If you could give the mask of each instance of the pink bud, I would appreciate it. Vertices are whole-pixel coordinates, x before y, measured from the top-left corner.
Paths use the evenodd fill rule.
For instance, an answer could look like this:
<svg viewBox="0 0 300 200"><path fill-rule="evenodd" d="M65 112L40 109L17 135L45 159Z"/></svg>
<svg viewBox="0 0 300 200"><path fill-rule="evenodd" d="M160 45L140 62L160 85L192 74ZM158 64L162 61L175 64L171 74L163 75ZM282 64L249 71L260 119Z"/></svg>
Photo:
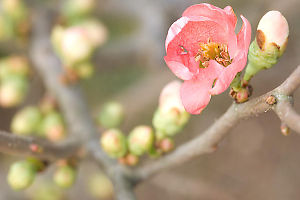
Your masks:
<svg viewBox="0 0 300 200"><path fill-rule="evenodd" d="M289 30L288 23L284 16L278 11L269 11L262 17L258 25L257 30L257 34L256 38L259 45L262 50L265 46L269 44L274 43L279 47L280 47L284 46L287 41L289 33Z"/></svg>
<svg viewBox="0 0 300 200"><path fill-rule="evenodd" d="M169 83L163 88L163 89L160 95L159 104L159 106L161 110L161 112L166 113L172 110L176 110L180 112L186 111L185 110L181 101L180 94L181 81L173 81Z"/></svg>

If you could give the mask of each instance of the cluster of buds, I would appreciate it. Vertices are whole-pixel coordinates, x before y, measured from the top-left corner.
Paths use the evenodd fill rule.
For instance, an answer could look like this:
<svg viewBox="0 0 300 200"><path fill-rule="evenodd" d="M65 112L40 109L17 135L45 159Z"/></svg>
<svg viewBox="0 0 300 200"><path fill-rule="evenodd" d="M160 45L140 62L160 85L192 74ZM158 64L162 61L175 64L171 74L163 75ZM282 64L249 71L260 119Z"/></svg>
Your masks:
<svg viewBox="0 0 300 200"><path fill-rule="evenodd" d="M247 83L255 74L264 69L268 69L278 62L279 57L282 55L285 50L288 41L289 29L287 21L283 15L278 11L269 11L262 17L258 25L255 40L251 44L249 48L248 61L248 65L244 76L243 81Z"/></svg>
<svg viewBox="0 0 300 200"><path fill-rule="evenodd" d="M103 149L111 158L118 158L120 163L131 166L136 165L139 161L139 157L147 153L152 157L156 157L174 150L174 143L171 137L175 135L181 131L189 120L189 115L185 110L181 102L180 95L180 91L181 83L178 81L173 81L165 86L161 93L159 101L159 107L154 115L153 122L154 131L152 127L145 125L136 126L126 137L119 129L109 129L103 133L100 142ZM105 108L99 118L99 120L104 127L112 127L117 128L114 126L119 125L120 119L123 119L123 109L119 104L115 103L106 104Z"/></svg>
<svg viewBox="0 0 300 200"><path fill-rule="evenodd" d="M28 9L25 5L23 0L2 0L0 3L0 40L19 39L20 36L22 40L23 39L26 39L27 36L29 31L29 13Z"/></svg>
<svg viewBox="0 0 300 200"><path fill-rule="evenodd" d="M26 160L16 162L11 165L8 173L7 180L10 186L15 190L22 190L28 188L33 182L35 178L37 172L43 171L46 167L45 164L41 161L33 158L29 158Z"/></svg>
<svg viewBox="0 0 300 200"><path fill-rule="evenodd" d="M52 100L47 97L41 103L39 107L35 106L28 106L17 112L12 121L11 125L11 129L13 133L21 135L32 135L40 137L46 138L52 141L59 141L65 138L66 134L66 129L64 121L62 116L60 112L56 109L55 104Z"/></svg>
<svg viewBox="0 0 300 200"><path fill-rule="evenodd" d="M28 61L25 57L21 56L9 56L11 57L2 58L0 61L0 106L7 107L12 107L21 104L25 97L28 89L29 83L29 78L30 69Z"/></svg>
<svg viewBox="0 0 300 200"><path fill-rule="evenodd" d="M107 29L99 20L89 17L89 15L95 6L95 0L67 0L64 4L62 12L65 18L67 26L57 25L54 28L51 36L53 45L56 52L60 57L65 68L66 74L64 81L69 82L73 82L79 79L84 79L88 78L93 74L94 68L93 64L91 62L91 58L94 51L104 43L107 39Z"/></svg>

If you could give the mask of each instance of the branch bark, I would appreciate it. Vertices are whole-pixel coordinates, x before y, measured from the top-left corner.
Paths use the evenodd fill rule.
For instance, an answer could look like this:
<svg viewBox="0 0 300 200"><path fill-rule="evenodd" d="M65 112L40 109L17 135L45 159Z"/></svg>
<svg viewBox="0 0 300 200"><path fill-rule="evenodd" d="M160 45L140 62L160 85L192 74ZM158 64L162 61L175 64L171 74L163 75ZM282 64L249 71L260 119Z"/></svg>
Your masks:
<svg viewBox="0 0 300 200"><path fill-rule="evenodd" d="M294 72L280 86L264 95L260 96L242 104L233 103L229 109L213 124L204 132L202 134L178 148L172 153L154 162L141 167L136 170L135 178L141 180L145 179L159 172L186 162L200 155L213 152L216 150L218 144L229 132L237 123L243 119L258 115L267 111L274 107L281 119L289 123L292 128L298 131L299 125L299 116L292 110L291 105L286 105L279 96L284 96L287 98L300 86L300 66L298 66ZM272 95L277 97L278 104L270 105L266 103L266 99ZM293 121L289 121L292 117Z"/></svg>

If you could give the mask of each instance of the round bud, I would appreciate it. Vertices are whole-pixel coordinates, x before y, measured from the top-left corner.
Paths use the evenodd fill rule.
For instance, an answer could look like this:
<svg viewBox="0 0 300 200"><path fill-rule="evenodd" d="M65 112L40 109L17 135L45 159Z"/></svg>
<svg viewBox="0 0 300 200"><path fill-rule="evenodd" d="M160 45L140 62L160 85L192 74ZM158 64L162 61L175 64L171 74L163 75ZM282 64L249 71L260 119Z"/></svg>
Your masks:
<svg viewBox="0 0 300 200"><path fill-rule="evenodd" d="M61 166L55 171L54 178L54 182L59 186L63 188L67 188L71 187L74 183L76 178L76 172L74 168L70 166L66 165L62 166Z"/></svg>
<svg viewBox="0 0 300 200"><path fill-rule="evenodd" d="M5 14L9 15L8 16L16 21L18 21L24 19L27 14L27 10L22 0L2 0L0 5L2 8Z"/></svg>
<svg viewBox="0 0 300 200"><path fill-rule="evenodd" d="M101 199L110 199L113 195L113 186L111 182L108 178L107 176L102 173L96 173L98 174L94 174L89 178L88 183L88 189L90 193L94 198Z"/></svg>
<svg viewBox="0 0 300 200"><path fill-rule="evenodd" d="M148 151L152 148L154 141L154 134L152 128L148 126L137 126L131 131L128 137L128 144L130 152L134 155L140 156L141 155Z"/></svg>
<svg viewBox="0 0 300 200"><path fill-rule="evenodd" d="M238 92L237 91L236 96L235 98L237 103L242 103L247 101L249 97L249 94L247 89L245 88L240 88Z"/></svg>
<svg viewBox="0 0 300 200"><path fill-rule="evenodd" d="M36 180L38 181L36 185L35 183L28 191L28 194L31 200L64 200L67 198L64 196L64 192L52 182L43 180Z"/></svg>
<svg viewBox="0 0 300 200"><path fill-rule="evenodd" d="M106 41L107 41L108 35L107 29L106 28L103 24L96 20L88 19L90 20L83 21L79 26L84 28L87 32L91 40L94 45L94 47L97 47L101 45Z"/></svg>
<svg viewBox="0 0 300 200"><path fill-rule="evenodd" d="M45 115L40 128L41 128L42 135L45 135L49 140L54 141L58 141L64 139L66 135L66 132L64 122L62 115L58 112L57 111L53 111L49 113L48 113Z"/></svg>
<svg viewBox="0 0 300 200"><path fill-rule="evenodd" d="M92 41L91 41L87 32L84 28L78 27L71 27L67 29L66 29L63 35L61 47L61 51L64 61L67 65L72 65L80 62L89 59L94 48L93 45Z"/></svg>
<svg viewBox="0 0 300 200"><path fill-rule="evenodd" d="M118 158L122 157L126 154L127 150L126 138L125 137L121 131L117 129L109 129L102 134L100 142L103 149L110 157L114 158Z"/></svg>
<svg viewBox="0 0 300 200"><path fill-rule="evenodd" d="M11 166L8 173L7 179L9 184L13 189L18 190L26 189L28 187L33 183L35 177L36 171L35 167L31 162L27 161L20 161L11 165Z"/></svg>
<svg viewBox="0 0 300 200"><path fill-rule="evenodd" d="M273 10L266 13L261 19L258 25L257 30L257 35L256 39L261 49L267 49L269 44L270 45L275 44L279 48L284 50L288 39L289 31L288 23L284 16L278 11Z"/></svg>
<svg viewBox="0 0 300 200"><path fill-rule="evenodd" d="M88 62L83 62L85 63L81 63L77 65L76 66L75 70L78 76L83 79L86 79L92 76L94 71L94 67L92 63Z"/></svg>
<svg viewBox="0 0 300 200"><path fill-rule="evenodd" d="M69 18L69 20L75 20L78 18L88 14L95 8L96 4L95 0L65 0L63 6L63 14Z"/></svg>
<svg viewBox="0 0 300 200"><path fill-rule="evenodd" d="M21 135L28 135L33 134L37 131L42 119L42 115L38 108L33 106L29 106L27 107L26 107L21 110L13 117L11 125L11 129L13 133Z"/></svg>
<svg viewBox="0 0 300 200"><path fill-rule="evenodd" d="M174 148L174 141L170 138L167 137L163 139L158 142L158 146L160 150L161 149L163 153L167 153L173 150Z"/></svg>
<svg viewBox="0 0 300 200"><path fill-rule="evenodd" d="M0 78L5 79L5 77L17 75L17 76L21 76L25 77L29 75L29 70L30 72L28 61L25 57L21 56L13 56L9 57L0 61Z"/></svg>
<svg viewBox="0 0 300 200"><path fill-rule="evenodd" d="M28 89L28 82L24 77L13 75L15 76L9 76L2 80L0 87L0 105L4 107L11 107L19 105L24 99L25 97L25 95Z"/></svg>
<svg viewBox="0 0 300 200"><path fill-rule="evenodd" d="M98 122L100 126L102 126L106 128L115 128L119 126L122 122L124 118L124 111L123 107L120 103L116 102L109 102L105 104L104 104L98 116L97 121Z"/></svg>
<svg viewBox="0 0 300 200"><path fill-rule="evenodd" d="M139 161L139 157L135 155L131 154L127 154L129 155L126 155L125 160L126 158L126 164L130 166L136 166L137 165Z"/></svg>

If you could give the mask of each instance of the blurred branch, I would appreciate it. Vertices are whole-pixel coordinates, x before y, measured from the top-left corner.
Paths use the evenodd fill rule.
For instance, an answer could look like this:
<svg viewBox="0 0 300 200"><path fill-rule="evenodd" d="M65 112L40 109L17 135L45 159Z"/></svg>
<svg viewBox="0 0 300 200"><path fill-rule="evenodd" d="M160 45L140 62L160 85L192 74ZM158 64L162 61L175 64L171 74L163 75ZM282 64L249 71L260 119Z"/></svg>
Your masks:
<svg viewBox="0 0 300 200"><path fill-rule="evenodd" d="M299 130L299 117L291 107L291 105L287 105L279 98L277 98L277 105L270 105L265 102L267 98L272 95L276 97L280 95L290 96L300 85L300 66L298 66L294 72L287 78L287 80L274 90L266 94L242 104L238 104L234 103L222 116L203 133L180 147L172 153L162 158L157 161L141 167L136 170L136 178L143 180L154 174L167 169L184 163L200 155L213 152L217 149L217 145L229 132L237 123L243 119L258 115L267 111L274 107L275 111L281 111L280 117L291 125L295 130ZM292 117L293 121L289 121Z"/></svg>
<svg viewBox="0 0 300 200"><path fill-rule="evenodd" d="M77 142L69 140L61 143L52 143L48 141L35 139L27 136L25 137L20 136L3 131L0 131L0 152L8 154L23 156L34 156L41 159L50 161L54 161L58 159L70 157L76 154L81 149Z"/></svg>

